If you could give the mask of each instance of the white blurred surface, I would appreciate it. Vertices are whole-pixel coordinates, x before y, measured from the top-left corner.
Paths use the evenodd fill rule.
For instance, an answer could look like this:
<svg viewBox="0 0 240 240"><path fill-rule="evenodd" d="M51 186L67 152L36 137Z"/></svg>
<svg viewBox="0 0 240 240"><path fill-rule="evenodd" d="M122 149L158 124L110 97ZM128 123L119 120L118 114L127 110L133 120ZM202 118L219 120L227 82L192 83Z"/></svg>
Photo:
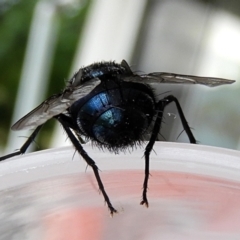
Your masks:
<svg viewBox="0 0 240 240"><path fill-rule="evenodd" d="M231 150L197 145L159 142L155 144L150 163L151 175L149 182L148 199L150 205L148 209L139 205L141 198L142 185L144 174L144 148L139 148L130 153L116 155L101 151L88 144L84 148L96 162L101 171L100 173L106 190L114 206L118 209L119 213L110 218L102 197L99 193L95 178L90 168L86 168L86 164L77 153L73 158L74 152L73 147L67 147L38 152L10 159L1 163L0 172L0 187L1 191L0 206L0 221L4 223L0 228L0 239L72 239L132 239L240 239L240 152Z"/></svg>

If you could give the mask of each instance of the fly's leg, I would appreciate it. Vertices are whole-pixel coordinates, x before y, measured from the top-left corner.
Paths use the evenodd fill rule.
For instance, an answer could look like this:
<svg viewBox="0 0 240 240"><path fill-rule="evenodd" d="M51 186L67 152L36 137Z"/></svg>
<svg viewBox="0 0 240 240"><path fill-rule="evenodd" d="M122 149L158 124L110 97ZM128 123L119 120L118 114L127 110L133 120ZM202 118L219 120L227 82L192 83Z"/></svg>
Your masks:
<svg viewBox="0 0 240 240"><path fill-rule="evenodd" d="M37 127L30 136L27 140L19 150L10 154L0 157L0 161L2 161L15 156L19 155L24 154L30 145L34 140L39 132L42 126L43 125L41 125Z"/></svg>
<svg viewBox="0 0 240 240"><path fill-rule="evenodd" d="M56 118L62 125L72 143L78 152L84 159L87 163L92 168L98 184L100 190L103 195L104 199L107 204L108 207L111 214L112 215L117 212L115 208L113 207L107 194L104 188L104 186L101 179L99 174L99 170L93 159L89 157L87 153L83 148L79 141L74 135L72 132L72 131L69 126L68 119L66 116L59 114Z"/></svg>
<svg viewBox="0 0 240 240"><path fill-rule="evenodd" d="M149 176L149 157L156 140L161 127L162 119L164 110L166 106L172 102L174 102L176 105L182 124L185 131L189 139L190 143L195 144L196 144L196 140L193 135L190 128L184 115L181 107L177 98L171 95L168 96L160 100L157 104L157 110L158 112L156 120L153 129L151 137L145 149L145 154L144 152L145 158L145 176L143 184L143 186L142 201L139 203L148 207L147 193Z"/></svg>

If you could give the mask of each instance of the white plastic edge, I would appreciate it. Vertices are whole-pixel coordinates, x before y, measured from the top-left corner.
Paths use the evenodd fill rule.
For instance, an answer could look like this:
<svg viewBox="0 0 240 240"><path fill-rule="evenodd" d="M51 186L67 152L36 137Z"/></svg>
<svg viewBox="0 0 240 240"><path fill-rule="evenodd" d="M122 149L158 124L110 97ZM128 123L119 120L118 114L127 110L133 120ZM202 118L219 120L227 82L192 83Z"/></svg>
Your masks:
<svg viewBox="0 0 240 240"><path fill-rule="evenodd" d="M151 171L172 171L192 173L222 178L240 182L240 151L200 145L188 144L184 143L158 142L154 146L154 150L151 154L150 159L150 167ZM58 176L63 176L75 174L82 174L91 173L90 167L86 168L87 166L84 160L75 152L73 147L64 147L60 148L52 149L37 152L20 156L4 161L0 163L0 190L2 190L45 179ZM99 149L88 144L84 145L84 148L87 152L94 160L103 174L107 171L122 170L142 170L144 174L144 147L146 144L145 142L142 147L126 153L114 154Z"/></svg>

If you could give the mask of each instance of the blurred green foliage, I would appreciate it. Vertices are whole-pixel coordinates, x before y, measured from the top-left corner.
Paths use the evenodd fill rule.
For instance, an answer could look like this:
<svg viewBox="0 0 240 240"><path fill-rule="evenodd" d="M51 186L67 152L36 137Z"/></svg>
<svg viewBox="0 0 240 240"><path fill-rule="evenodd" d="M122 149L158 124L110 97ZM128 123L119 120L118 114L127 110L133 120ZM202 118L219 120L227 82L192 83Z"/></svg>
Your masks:
<svg viewBox="0 0 240 240"><path fill-rule="evenodd" d="M0 2L0 146L4 146L6 144L16 97L18 85L21 73L28 36L32 18L37 1L9 0ZM64 86L64 79L68 78L70 69L75 51L88 9L92 1L85 1L85 5L75 9L59 8L57 14L57 20L60 25L53 63L52 64L50 78L51 80L48 89L47 97L60 91ZM37 142L40 149L46 148L50 139L51 129L54 121L50 121L43 129Z"/></svg>

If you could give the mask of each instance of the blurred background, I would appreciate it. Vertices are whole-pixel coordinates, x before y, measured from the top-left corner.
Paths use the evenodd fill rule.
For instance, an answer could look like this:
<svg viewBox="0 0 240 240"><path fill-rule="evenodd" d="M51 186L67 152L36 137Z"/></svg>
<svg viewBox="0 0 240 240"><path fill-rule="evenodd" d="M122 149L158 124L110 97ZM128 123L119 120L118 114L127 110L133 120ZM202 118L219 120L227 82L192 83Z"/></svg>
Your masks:
<svg viewBox="0 0 240 240"><path fill-rule="evenodd" d="M188 121L199 144L216 146L234 149L240 149L240 106L240 0L132 0L128 1L112 0L44 0L34 1L12 0L0 0L0 154L13 151L21 146L32 131L11 132L10 128L13 123L26 114L52 94L60 92L64 87L66 81L81 67L97 61L115 60L119 63L123 58L128 62L134 71L146 73L153 72L169 72L232 79L237 81L233 85L211 88L203 86L170 85L164 84L156 85L156 95L160 98L172 94L178 98ZM159 140L189 142L183 130L176 108L174 104L167 107ZM56 121L52 120L46 123L32 148L39 150L51 147L57 147L69 144L61 126L55 125Z"/></svg>

